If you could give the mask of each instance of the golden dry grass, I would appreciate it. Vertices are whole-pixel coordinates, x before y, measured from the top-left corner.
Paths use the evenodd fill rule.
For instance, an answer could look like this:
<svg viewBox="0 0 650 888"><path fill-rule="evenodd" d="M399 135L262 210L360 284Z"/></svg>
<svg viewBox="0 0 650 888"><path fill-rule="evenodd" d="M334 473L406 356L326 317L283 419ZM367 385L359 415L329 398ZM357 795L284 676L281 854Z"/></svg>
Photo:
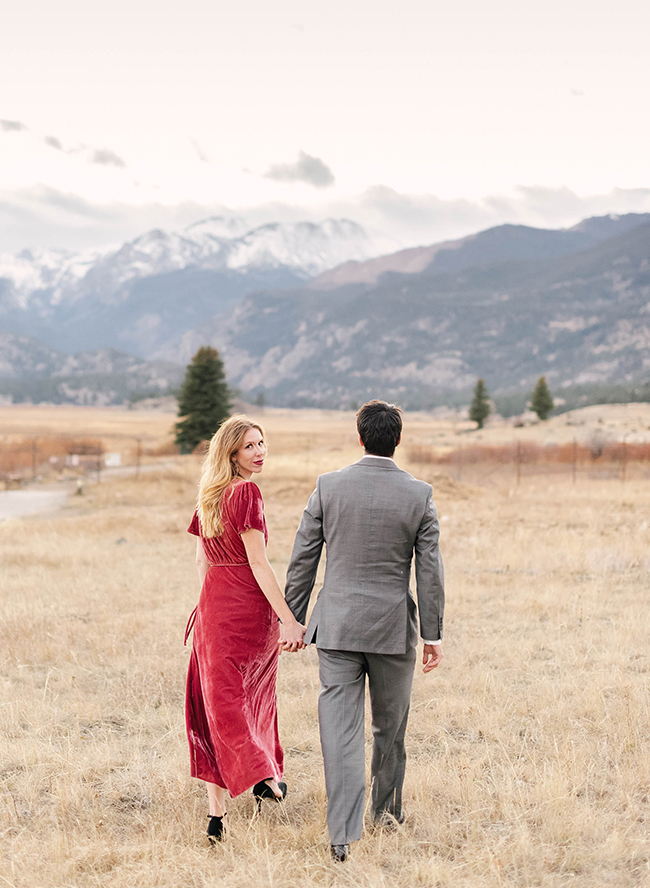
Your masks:
<svg viewBox="0 0 650 888"><path fill-rule="evenodd" d="M134 446L134 439L141 437L143 444L156 446L168 440L176 418L173 413L150 411L127 410L121 407L109 408L84 407L71 405L59 406L14 405L9 407L0 407L0 428L2 436L6 439L45 436L68 436L98 438L102 440L106 449Z"/></svg>
<svg viewBox="0 0 650 888"><path fill-rule="evenodd" d="M1 525L0 722L0 883L12 886L209 886L427 886L635 886L650 884L650 751L649 482L529 479L487 488L460 483L430 466L408 467L404 449L401 464L435 483L449 587L444 661L430 677L416 673L409 732L406 788L407 823L393 832L366 832L343 867L328 861L323 782L316 717L317 669L315 650L282 657L278 693L289 795L285 806L268 806L258 819L248 793L230 804L228 841L216 849L206 848L204 787L189 778L183 719L183 693L188 651L181 645L185 621L198 596L192 539L184 531L191 515L198 465L194 457L179 459L170 470L95 486L56 517L15 520ZM300 513L317 474L357 458L350 417L266 415L272 453L261 480L271 532L270 556L282 578Z"/></svg>

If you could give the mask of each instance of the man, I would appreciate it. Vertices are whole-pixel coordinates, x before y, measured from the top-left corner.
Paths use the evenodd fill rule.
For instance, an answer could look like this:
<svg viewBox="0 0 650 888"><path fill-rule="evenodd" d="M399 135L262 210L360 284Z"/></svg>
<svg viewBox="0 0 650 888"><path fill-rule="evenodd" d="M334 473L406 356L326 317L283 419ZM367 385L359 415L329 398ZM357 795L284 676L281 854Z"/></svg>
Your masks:
<svg viewBox="0 0 650 888"><path fill-rule="evenodd" d="M327 820L333 858L341 862L348 858L350 842L360 839L365 798L364 719L365 678L367 674L371 701L373 742L371 814L375 822L403 823L402 794L406 756L404 742L416 655L418 613L424 648L424 673L440 664L444 601L443 569L438 545L439 527L431 486L400 470L391 457L401 439L402 421L400 408L373 399L357 412L357 428L365 456L353 465L320 476L300 522L288 571L285 598L296 618L304 624L322 549L326 543L326 569L324 582L304 637L305 644L317 643L321 686L318 709L328 803ZM415 559L418 608L408 587L413 554Z"/></svg>

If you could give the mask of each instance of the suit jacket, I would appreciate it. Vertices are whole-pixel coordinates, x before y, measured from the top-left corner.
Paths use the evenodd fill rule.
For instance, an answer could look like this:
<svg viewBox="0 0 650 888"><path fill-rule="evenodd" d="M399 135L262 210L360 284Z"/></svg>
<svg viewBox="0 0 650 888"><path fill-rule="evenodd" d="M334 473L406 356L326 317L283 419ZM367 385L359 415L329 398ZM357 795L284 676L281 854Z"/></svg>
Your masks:
<svg viewBox="0 0 650 888"><path fill-rule="evenodd" d="M417 644L417 613L419 609L420 635L425 639L443 638L444 578L439 546L439 527L431 486L416 479L389 460L369 456L352 465L320 476L303 515L295 540L285 590L287 603L298 620L304 623L322 549L326 544L326 568L324 582L307 628L305 643L315 641L320 648L387 654L404 653ZM418 608L409 587L412 556L415 560Z"/></svg>

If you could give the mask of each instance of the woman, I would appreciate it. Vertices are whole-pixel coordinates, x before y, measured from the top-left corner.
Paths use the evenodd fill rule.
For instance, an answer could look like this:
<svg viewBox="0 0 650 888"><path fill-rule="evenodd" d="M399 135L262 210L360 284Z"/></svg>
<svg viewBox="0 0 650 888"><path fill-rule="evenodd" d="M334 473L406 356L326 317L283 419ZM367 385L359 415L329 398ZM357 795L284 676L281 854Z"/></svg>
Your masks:
<svg viewBox="0 0 650 888"><path fill-rule="evenodd" d="M296 621L288 607L266 554L267 531L261 493L251 478L262 471L266 450L263 429L244 415L235 415L226 420L211 440L200 481L197 507L188 531L197 535L197 563L201 588L200 600L188 623L186 639L193 626L194 636L187 681L186 720L193 776L206 781L209 804L208 836L213 843L222 839L227 795L235 797L251 786L259 806L263 797L279 801L286 795L286 784L280 782L283 766L283 754L278 737L275 687L280 649L292 652L303 647L304 627Z"/></svg>

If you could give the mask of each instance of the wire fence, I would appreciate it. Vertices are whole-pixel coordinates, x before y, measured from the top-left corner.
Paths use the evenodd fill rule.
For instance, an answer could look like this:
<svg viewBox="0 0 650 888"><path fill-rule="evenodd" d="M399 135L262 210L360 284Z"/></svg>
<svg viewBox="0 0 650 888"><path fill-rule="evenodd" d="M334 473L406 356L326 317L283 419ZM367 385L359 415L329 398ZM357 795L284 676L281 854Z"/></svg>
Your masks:
<svg viewBox="0 0 650 888"><path fill-rule="evenodd" d="M121 443L118 449L109 449L101 439L88 437L56 436L41 436L16 439L0 438L0 485L7 489L15 489L33 481L48 482L89 478L100 481L105 470L129 469L138 475L144 459L169 454L169 448L144 448L140 438L134 438L130 447Z"/></svg>
<svg viewBox="0 0 650 888"><path fill-rule="evenodd" d="M520 484L523 478L533 476L553 476L562 477L575 483L578 479L597 480L627 480L650 477L650 443L612 442L608 443L597 440L585 444L574 440L566 444L540 445L530 442L517 441L502 445L471 445L442 451L434 446L418 445L410 448L408 454L412 463L444 466L456 479L480 483L505 479Z"/></svg>
<svg viewBox="0 0 650 888"><path fill-rule="evenodd" d="M410 463L439 466L458 480L481 484L506 480L518 484L526 477L545 475L563 477L575 483L579 479L625 481L650 477L650 443L606 442L595 439L587 443L575 441L559 445L542 445L521 441L495 446L474 444L443 450L432 445L420 444L407 449ZM137 477L143 462L177 453L177 448L172 444L151 448L143 445L142 439L134 437L128 447L121 441L118 450L99 438L64 436L37 436L18 439L0 438L0 486L6 489L17 488L34 481L48 482L89 478L100 481L105 470L130 469Z"/></svg>

